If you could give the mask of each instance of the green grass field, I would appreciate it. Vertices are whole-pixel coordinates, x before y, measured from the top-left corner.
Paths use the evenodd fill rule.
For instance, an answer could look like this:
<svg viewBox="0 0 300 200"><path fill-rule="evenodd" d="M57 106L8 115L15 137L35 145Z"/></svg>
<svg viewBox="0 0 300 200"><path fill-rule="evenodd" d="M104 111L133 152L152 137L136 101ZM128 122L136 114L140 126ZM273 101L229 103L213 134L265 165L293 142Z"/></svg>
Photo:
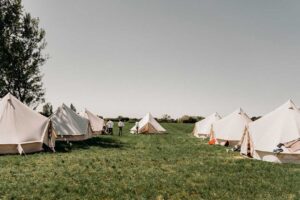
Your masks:
<svg viewBox="0 0 300 200"><path fill-rule="evenodd" d="M227 152L224 147L207 145L207 141L194 138L190 134L194 125L188 124L162 124L168 130L168 134L160 135L132 135L127 132L131 125L127 123L124 137L115 136L102 136L98 138L93 138L85 142L73 143L71 151L63 142L58 144L58 153L40 153L24 156L0 156L0 199L232 199L300 199L300 166L293 164L279 164L269 163L241 158L238 153Z"/></svg>

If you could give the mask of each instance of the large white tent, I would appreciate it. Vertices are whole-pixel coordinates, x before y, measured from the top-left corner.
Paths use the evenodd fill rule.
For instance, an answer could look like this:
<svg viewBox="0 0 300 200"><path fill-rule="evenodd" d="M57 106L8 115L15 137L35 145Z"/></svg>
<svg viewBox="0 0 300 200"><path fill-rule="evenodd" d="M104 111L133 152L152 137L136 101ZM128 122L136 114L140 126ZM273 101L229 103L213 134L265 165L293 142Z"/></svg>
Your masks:
<svg viewBox="0 0 300 200"><path fill-rule="evenodd" d="M221 117L217 112L210 115L204 119L196 123L193 131L194 136L200 138L208 137L210 133L212 124L217 121L221 119Z"/></svg>
<svg viewBox="0 0 300 200"><path fill-rule="evenodd" d="M215 139L217 144L224 145L234 146L234 145L238 144L242 137L245 131L247 125L252 121L248 116L243 110L243 109L240 108L235 111L222 119L212 124L211 139Z"/></svg>
<svg viewBox="0 0 300 200"><path fill-rule="evenodd" d="M43 143L51 148L54 148L55 142L55 138L49 130L49 119L32 110L21 102L11 94L7 94L2 100L0 104L0 154L21 153L19 154L37 152L43 150Z"/></svg>
<svg viewBox="0 0 300 200"><path fill-rule="evenodd" d="M273 162L296 162L300 163L300 140L299 142L300 135L300 112L297 106L290 100L273 111L254 122L250 124L248 129L241 141L241 153L245 155L249 155L254 157L256 159ZM283 147L281 147L282 153L274 152L278 147L278 145Z"/></svg>
<svg viewBox="0 0 300 200"><path fill-rule="evenodd" d="M91 112L86 109L85 112L85 114L87 118L89 121L91 129L93 135L101 134L102 131L104 126L104 119L101 118L95 115Z"/></svg>
<svg viewBox="0 0 300 200"><path fill-rule="evenodd" d="M149 112L142 120L138 122L138 128L139 126L138 133L142 134L157 133L162 133L167 131L154 119L154 118ZM131 133L136 133L137 129L136 125L131 129Z"/></svg>
<svg viewBox="0 0 300 200"><path fill-rule="evenodd" d="M53 129L57 136L57 140L63 140L74 141L83 140L87 139L91 137L89 123L88 119L84 118L80 116L64 104L62 106L58 108L56 112L50 118L52 123Z"/></svg>

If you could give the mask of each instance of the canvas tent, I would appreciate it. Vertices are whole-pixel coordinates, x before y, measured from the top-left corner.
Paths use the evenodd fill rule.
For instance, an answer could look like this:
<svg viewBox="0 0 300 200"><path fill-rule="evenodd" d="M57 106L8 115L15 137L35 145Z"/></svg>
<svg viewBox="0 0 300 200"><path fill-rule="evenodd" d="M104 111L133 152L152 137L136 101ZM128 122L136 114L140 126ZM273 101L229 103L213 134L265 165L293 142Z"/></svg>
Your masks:
<svg viewBox="0 0 300 200"><path fill-rule="evenodd" d="M142 134L157 133L162 133L167 131L154 119L154 118L149 112L142 120L138 122L139 127L138 132L138 133ZM131 133L136 133L137 130L135 125L131 130Z"/></svg>
<svg viewBox="0 0 300 200"><path fill-rule="evenodd" d="M85 111L86 110L79 112L79 116L84 117L82 118L88 119L88 117Z"/></svg>
<svg viewBox="0 0 300 200"><path fill-rule="evenodd" d="M105 123L103 119L98 117L98 116L95 115L86 109L85 111L85 115L89 121L91 129L93 135L101 134L104 126L104 122Z"/></svg>
<svg viewBox="0 0 300 200"><path fill-rule="evenodd" d="M2 100L0 104L0 154L27 153L37 152L43 150L43 143L53 149L55 143L55 139L49 129L49 119L32 110L21 102L11 94L7 94Z"/></svg>
<svg viewBox="0 0 300 200"><path fill-rule="evenodd" d="M196 123L193 131L194 136L200 138L208 137L210 133L212 124L217 121L221 119L221 117L218 113L214 113L204 119Z"/></svg>
<svg viewBox="0 0 300 200"><path fill-rule="evenodd" d="M296 162L300 163L300 112L295 104L290 100L278 108L254 122L250 124L248 128L241 141L241 154L253 156L256 159L273 162L278 162L282 163L287 162ZM279 146L282 151L280 153L275 151Z"/></svg>
<svg viewBox="0 0 300 200"><path fill-rule="evenodd" d="M246 126L252 121L244 111L240 108L235 111L224 118L214 123L213 122L212 129L210 134L210 138L216 140L216 144L233 146L238 144L243 135L245 131Z"/></svg>
<svg viewBox="0 0 300 200"><path fill-rule="evenodd" d="M87 139L91 137L90 131L89 122L88 120L80 116L64 104L62 106L58 108L56 112L50 117L52 123L53 129L57 136L57 140L79 141Z"/></svg>

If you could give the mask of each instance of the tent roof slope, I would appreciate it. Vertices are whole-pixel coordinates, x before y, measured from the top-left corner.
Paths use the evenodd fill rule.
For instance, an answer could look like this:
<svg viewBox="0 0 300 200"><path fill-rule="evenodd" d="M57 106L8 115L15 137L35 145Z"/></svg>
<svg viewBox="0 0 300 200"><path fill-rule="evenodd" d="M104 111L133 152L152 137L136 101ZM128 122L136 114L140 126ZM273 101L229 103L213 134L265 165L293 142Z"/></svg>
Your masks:
<svg viewBox="0 0 300 200"><path fill-rule="evenodd" d="M46 135L49 123L49 119L34 111L24 104L11 94L7 94L1 101L0 106L0 144L27 144L32 143L43 142Z"/></svg>
<svg viewBox="0 0 300 200"><path fill-rule="evenodd" d="M209 134L211 129L211 125L215 122L221 119L221 116L216 112L215 112L204 119L195 123L194 134L197 138L198 134Z"/></svg>
<svg viewBox="0 0 300 200"><path fill-rule="evenodd" d="M86 109L85 108L85 112L88 119L90 123L92 131L95 132L101 132L103 130L104 124L104 120L95 115L91 112Z"/></svg>
<svg viewBox="0 0 300 200"><path fill-rule="evenodd" d="M296 139L300 138L300 112L297 106L293 102L292 100L288 100L287 102L273 111L267 114L258 120L254 122L249 125L249 132L252 138L253 142L254 149L262 151L271 152L276 148L279 143L286 143Z"/></svg>
<svg viewBox="0 0 300 200"><path fill-rule="evenodd" d="M239 108L232 113L228 115L222 119L214 123L213 122L213 127L215 138L218 139L226 140L231 141L238 141L240 140L247 125L252 122L252 121L248 115L246 114L242 108Z"/></svg>
<svg viewBox="0 0 300 200"><path fill-rule="evenodd" d="M63 103L62 106L58 108L56 112L52 115L50 119L51 119L53 125L53 129L54 129L57 135L75 135L87 135L88 133L88 124L89 124L88 120L80 116Z"/></svg>

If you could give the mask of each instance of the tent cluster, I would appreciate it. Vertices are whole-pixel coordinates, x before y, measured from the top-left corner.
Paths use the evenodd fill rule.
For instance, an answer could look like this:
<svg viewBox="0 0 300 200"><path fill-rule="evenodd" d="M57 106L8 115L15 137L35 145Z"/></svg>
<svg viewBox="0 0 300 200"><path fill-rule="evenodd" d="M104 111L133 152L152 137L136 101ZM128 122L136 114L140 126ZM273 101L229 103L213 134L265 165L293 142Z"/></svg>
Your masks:
<svg viewBox="0 0 300 200"><path fill-rule="evenodd" d="M193 132L196 137L210 137L209 144L218 144L226 146L238 146L241 154L247 156L264 161L277 162L293 162L300 163L300 111L296 105L290 100L273 111L259 119L253 122L245 112L240 108L222 119L218 112L211 115L196 124ZM62 140L73 141L84 140L97 135L101 134L104 126L104 120L98 117L91 112L87 110L80 116L64 104L49 118L47 118L32 110L9 93L0 101L0 154L27 153L37 152L43 150L45 146L54 151L56 140ZM149 112L148 114L131 129L132 133L146 134L153 133L162 133L166 131L155 119Z"/></svg>
<svg viewBox="0 0 300 200"><path fill-rule="evenodd" d="M11 94L7 94L0 102L0 154L11 154L18 153L22 154L36 152L40 151L47 147L54 151L55 143L56 140L65 140L74 141L87 139L101 133L104 125L104 121L87 110L85 111L86 115L86 118L77 114L64 104L60 107L57 110L49 119L32 110L21 102Z"/></svg>
<svg viewBox="0 0 300 200"><path fill-rule="evenodd" d="M48 148L54 151L56 141L78 141L85 140L94 136L101 134L104 128L105 123L104 120L95 115L91 112L87 110L80 115L74 112L74 111L64 104L58 108L54 114L48 118L32 110L21 102L11 94L7 94L0 102L0 154L12 154L16 153L23 154L41 151L46 148ZM166 131L153 117L149 112L137 125L130 130L133 132L137 130L139 134L154 133L161 133Z"/></svg>
<svg viewBox="0 0 300 200"><path fill-rule="evenodd" d="M300 111L296 105L290 100L273 111L259 119L253 122L246 113L241 109L237 110L223 118L216 114L216 113L199 122L197 122L193 133L197 137L204 136L209 138L209 144L218 144L226 146L234 146L238 148L241 154L255 159L272 162L285 163L300 163Z"/></svg>

